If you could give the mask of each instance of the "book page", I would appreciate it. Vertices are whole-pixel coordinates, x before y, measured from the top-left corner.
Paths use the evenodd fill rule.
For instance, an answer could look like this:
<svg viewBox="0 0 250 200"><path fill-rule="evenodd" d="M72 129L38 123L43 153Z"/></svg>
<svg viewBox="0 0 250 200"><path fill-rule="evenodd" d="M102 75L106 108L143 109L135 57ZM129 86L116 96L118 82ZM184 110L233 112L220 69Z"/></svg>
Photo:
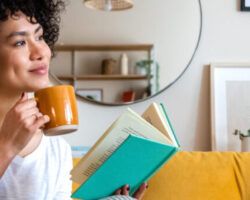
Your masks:
<svg viewBox="0 0 250 200"><path fill-rule="evenodd" d="M122 132L118 130L117 131L116 125L119 121L118 119L104 134L97 142L88 152L79 162L73 169L71 172L72 178L73 181L78 183L81 184L85 181L86 181L89 176L101 166L104 161L113 153L128 136L129 135L125 133L127 132Z"/></svg>
<svg viewBox="0 0 250 200"><path fill-rule="evenodd" d="M167 122L163 117L160 110L159 109L157 104L156 103L152 103L148 108L142 115L143 118L151 124L168 137L172 144L173 142L171 135L171 129L167 126Z"/></svg>
<svg viewBox="0 0 250 200"><path fill-rule="evenodd" d="M82 159L76 167L71 171L72 179L75 182L81 184L99 168L102 164L120 145L129 135L129 134L133 134L141 137L149 139L165 144L169 144L166 136L165 136L158 130L134 112L129 109L119 117L97 142L93 147Z"/></svg>
<svg viewBox="0 0 250 200"><path fill-rule="evenodd" d="M135 112L132 110L128 108L127 110L130 112L131 118L136 123L132 126L129 128L132 128L133 127L135 132L134 133L135 135L143 137L158 142L165 144L172 144L172 143L168 138L167 136L163 134L153 125L147 121Z"/></svg>
<svg viewBox="0 0 250 200"><path fill-rule="evenodd" d="M97 157L92 160L89 165L86 169L87 170L83 171L82 172L85 177L89 177L93 172L97 170L99 166L101 166L104 161L115 151L126 138L121 136L122 137L116 138L116 140L111 141L114 143L109 146L106 147L105 151L104 151ZM126 136L125 134L124 136ZM91 160L90 158L89 160Z"/></svg>

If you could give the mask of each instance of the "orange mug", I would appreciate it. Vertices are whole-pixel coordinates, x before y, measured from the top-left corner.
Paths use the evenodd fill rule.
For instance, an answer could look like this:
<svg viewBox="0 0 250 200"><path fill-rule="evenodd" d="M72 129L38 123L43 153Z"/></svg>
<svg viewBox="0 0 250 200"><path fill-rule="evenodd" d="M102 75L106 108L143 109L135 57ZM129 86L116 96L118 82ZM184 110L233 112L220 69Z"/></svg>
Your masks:
<svg viewBox="0 0 250 200"><path fill-rule="evenodd" d="M58 135L70 133L76 131L78 128L78 117L77 104L74 89L71 85L60 85L58 86L54 86L42 89L35 92L34 94L39 110L42 114L50 116L50 121L45 124L44 131L45 135L49 135L50 136L54 135Z"/></svg>

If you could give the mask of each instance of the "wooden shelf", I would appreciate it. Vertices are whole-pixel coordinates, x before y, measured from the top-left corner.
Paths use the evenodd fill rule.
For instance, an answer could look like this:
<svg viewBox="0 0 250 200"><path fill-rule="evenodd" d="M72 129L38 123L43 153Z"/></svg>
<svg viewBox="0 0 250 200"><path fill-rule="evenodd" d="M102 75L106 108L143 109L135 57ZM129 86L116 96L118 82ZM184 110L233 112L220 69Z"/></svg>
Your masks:
<svg viewBox="0 0 250 200"><path fill-rule="evenodd" d="M147 79L152 78L146 75L121 75L117 74L111 75L104 75L99 74L95 75L91 75L73 76L58 76L59 79L64 80L149 80Z"/></svg>
<svg viewBox="0 0 250 200"><path fill-rule="evenodd" d="M55 48L56 51L146 51L150 52L153 48L153 44L136 44L138 45L129 44L123 45L125 44L117 44L115 45L56 45Z"/></svg>
<svg viewBox="0 0 250 200"><path fill-rule="evenodd" d="M124 84L131 83L129 88L140 91L139 93L144 93L146 87L149 94L152 87L150 82L153 82L155 78L152 73L144 75L131 74L127 75L116 74L108 75L100 74L100 71L96 69L91 70L86 70L88 66L85 61L85 64L81 64L79 57L82 56L88 56L87 52L97 54L97 58L101 59L100 62L105 58L102 52L108 52L112 53L117 56L119 54L125 53L134 54L138 51L143 53L139 59L139 54L137 59L134 58L134 61L138 60L152 60L153 55L154 45L149 43L143 44L139 44L79 44L64 44L56 45L54 49L56 53L64 52L68 54L67 57L70 57L70 61L69 66L65 67L68 73L67 74L65 70L65 75L54 75L60 80L68 83L76 87L82 83L86 83L86 82L90 85L97 85L98 88L105 89L109 86L118 86L114 88L114 93L121 92L117 90L124 90ZM108 95L108 93L103 96L113 96L110 98L116 98L117 94L112 94ZM82 67L83 68L82 73L78 73ZM104 102L106 101L104 98Z"/></svg>

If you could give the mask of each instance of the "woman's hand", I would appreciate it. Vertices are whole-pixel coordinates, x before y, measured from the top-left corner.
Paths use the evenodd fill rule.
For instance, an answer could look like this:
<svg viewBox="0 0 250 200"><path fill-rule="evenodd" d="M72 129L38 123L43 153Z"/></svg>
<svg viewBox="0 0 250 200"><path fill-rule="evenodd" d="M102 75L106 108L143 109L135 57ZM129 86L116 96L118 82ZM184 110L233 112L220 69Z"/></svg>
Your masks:
<svg viewBox="0 0 250 200"><path fill-rule="evenodd" d="M144 193L148 187L148 184L147 183L143 183L139 188L133 195L133 199L134 198L138 200L141 200L144 194ZM121 188L117 190L116 189L115 195L127 195L128 197L129 193L129 189L130 191L129 185L126 185Z"/></svg>
<svg viewBox="0 0 250 200"><path fill-rule="evenodd" d="M36 106L36 101L33 99L28 99L27 94L24 93L18 101L9 111L5 116L0 131L0 145L9 149L8 153L15 155L19 153L27 144L35 133L36 133L39 128L49 121L49 117L41 114Z"/></svg>

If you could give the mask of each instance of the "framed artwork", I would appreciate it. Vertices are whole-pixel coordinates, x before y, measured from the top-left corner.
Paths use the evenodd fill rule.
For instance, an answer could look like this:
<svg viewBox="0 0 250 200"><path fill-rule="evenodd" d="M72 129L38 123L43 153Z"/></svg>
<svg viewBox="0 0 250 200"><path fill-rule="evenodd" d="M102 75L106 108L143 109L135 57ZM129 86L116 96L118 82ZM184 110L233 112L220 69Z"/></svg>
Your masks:
<svg viewBox="0 0 250 200"><path fill-rule="evenodd" d="M250 0L241 0L241 11L250 11Z"/></svg>
<svg viewBox="0 0 250 200"><path fill-rule="evenodd" d="M98 101L103 101L103 90L99 88L97 90L96 88L90 89L80 88L76 90L76 93L81 96L87 98L91 100Z"/></svg>
<svg viewBox="0 0 250 200"><path fill-rule="evenodd" d="M211 109L211 114L212 150L221 151L241 151L241 141L238 132L247 135L248 131L250 128L250 63L241 63L229 64L215 63L210 65L210 73Z"/></svg>

